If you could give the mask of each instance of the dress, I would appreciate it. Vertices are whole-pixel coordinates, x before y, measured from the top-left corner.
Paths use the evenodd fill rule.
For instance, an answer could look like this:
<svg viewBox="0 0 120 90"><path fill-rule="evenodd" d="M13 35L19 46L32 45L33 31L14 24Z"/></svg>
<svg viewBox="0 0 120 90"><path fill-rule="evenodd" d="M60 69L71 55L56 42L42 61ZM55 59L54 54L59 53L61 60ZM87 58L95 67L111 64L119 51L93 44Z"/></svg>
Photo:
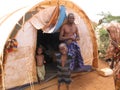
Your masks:
<svg viewBox="0 0 120 90"><path fill-rule="evenodd" d="M58 71L57 74L58 78L58 82L59 84L62 83L70 84L71 82L71 76L70 63L72 58L71 55L68 54L68 57L66 62L65 63L64 67L62 67L61 56L61 55L59 52L57 55L56 53L57 63L57 67Z"/></svg>

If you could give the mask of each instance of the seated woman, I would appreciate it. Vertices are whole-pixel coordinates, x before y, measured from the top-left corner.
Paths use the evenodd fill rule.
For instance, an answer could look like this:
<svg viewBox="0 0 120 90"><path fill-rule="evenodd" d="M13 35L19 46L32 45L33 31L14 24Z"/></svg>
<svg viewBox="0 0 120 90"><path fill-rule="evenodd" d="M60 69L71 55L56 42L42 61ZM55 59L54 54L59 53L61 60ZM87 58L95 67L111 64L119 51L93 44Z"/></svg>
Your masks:
<svg viewBox="0 0 120 90"><path fill-rule="evenodd" d="M69 53L71 54L73 58L70 64L70 67L72 71L78 71L76 72L83 71L91 71L91 66L89 65L84 65L84 62L81 54L79 45L78 45L77 41L80 40L78 29L74 22L75 18L74 19L74 15L73 13L69 13L68 16L67 24L66 22L62 27L60 31L60 34L59 39L65 43L66 43L68 49L68 53Z"/></svg>

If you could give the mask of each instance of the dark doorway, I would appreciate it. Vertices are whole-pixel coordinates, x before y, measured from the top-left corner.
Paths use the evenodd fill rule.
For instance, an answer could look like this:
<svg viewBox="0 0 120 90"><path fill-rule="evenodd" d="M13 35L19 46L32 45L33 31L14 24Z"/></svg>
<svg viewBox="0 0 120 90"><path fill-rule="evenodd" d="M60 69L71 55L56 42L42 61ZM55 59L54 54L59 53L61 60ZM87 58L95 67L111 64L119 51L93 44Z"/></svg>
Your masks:
<svg viewBox="0 0 120 90"><path fill-rule="evenodd" d="M55 57L54 59L55 53L59 52L58 51L58 45L60 44L59 37L59 32L53 33L43 33L43 31L42 30L38 30L37 33L37 48L40 44L41 45L45 48L44 57L45 55L46 65L45 63L46 72L45 81L46 81L50 80L56 76L57 69L56 66Z"/></svg>

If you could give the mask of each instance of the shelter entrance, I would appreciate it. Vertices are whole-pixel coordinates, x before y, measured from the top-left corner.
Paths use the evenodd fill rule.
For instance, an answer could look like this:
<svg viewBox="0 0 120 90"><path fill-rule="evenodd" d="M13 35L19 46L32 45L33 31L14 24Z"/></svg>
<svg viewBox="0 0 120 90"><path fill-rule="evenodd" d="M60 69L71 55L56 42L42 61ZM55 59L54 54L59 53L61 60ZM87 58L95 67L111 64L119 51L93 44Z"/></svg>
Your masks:
<svg viewBox="0 0 120 90"><path fill-rule="evenodd" d="M45 77L45 81L47 81L53 79L55 76L56 78L57 66L56 68L55 53L59 52L58 51L58 45L60 44L59 37L59 32L53 33L43 33L43 31L42 30L38 30L37 33L37 48L40 44L41 45L43 46L45 50L44 55L46 61L45 66L46 73Z"/></svg>

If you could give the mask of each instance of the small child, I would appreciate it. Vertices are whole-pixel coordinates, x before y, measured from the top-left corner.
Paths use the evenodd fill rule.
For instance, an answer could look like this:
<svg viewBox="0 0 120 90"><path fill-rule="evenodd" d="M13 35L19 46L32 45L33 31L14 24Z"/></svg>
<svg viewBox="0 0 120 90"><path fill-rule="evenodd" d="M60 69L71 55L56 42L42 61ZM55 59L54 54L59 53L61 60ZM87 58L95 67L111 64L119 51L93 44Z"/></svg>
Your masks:
<svg viewBox="0 0 120 90"><path fill-rule="evenodd" d="M43 47L41 46L40 45L37 49L37 53L35 57L37 62L37 69L38 79L39 83L41 80L44 80L45 74L45 67L44 63L46 63L44 59L43 51Z"/></svg>
<svg viewBox="0 0 120 90"><path fill-rule="evenodd" d="M61 43L59 46L59 49L60 53L56 54L57 63L58 73L57 72L58 76L58 90L60 90L60 87L62 83L65 83L67 88L67 90L69 90L69 85L71 82L71 78L70 63L72 58L71 55L68 54L68 50L66 44L65 43Z"/></svg>

